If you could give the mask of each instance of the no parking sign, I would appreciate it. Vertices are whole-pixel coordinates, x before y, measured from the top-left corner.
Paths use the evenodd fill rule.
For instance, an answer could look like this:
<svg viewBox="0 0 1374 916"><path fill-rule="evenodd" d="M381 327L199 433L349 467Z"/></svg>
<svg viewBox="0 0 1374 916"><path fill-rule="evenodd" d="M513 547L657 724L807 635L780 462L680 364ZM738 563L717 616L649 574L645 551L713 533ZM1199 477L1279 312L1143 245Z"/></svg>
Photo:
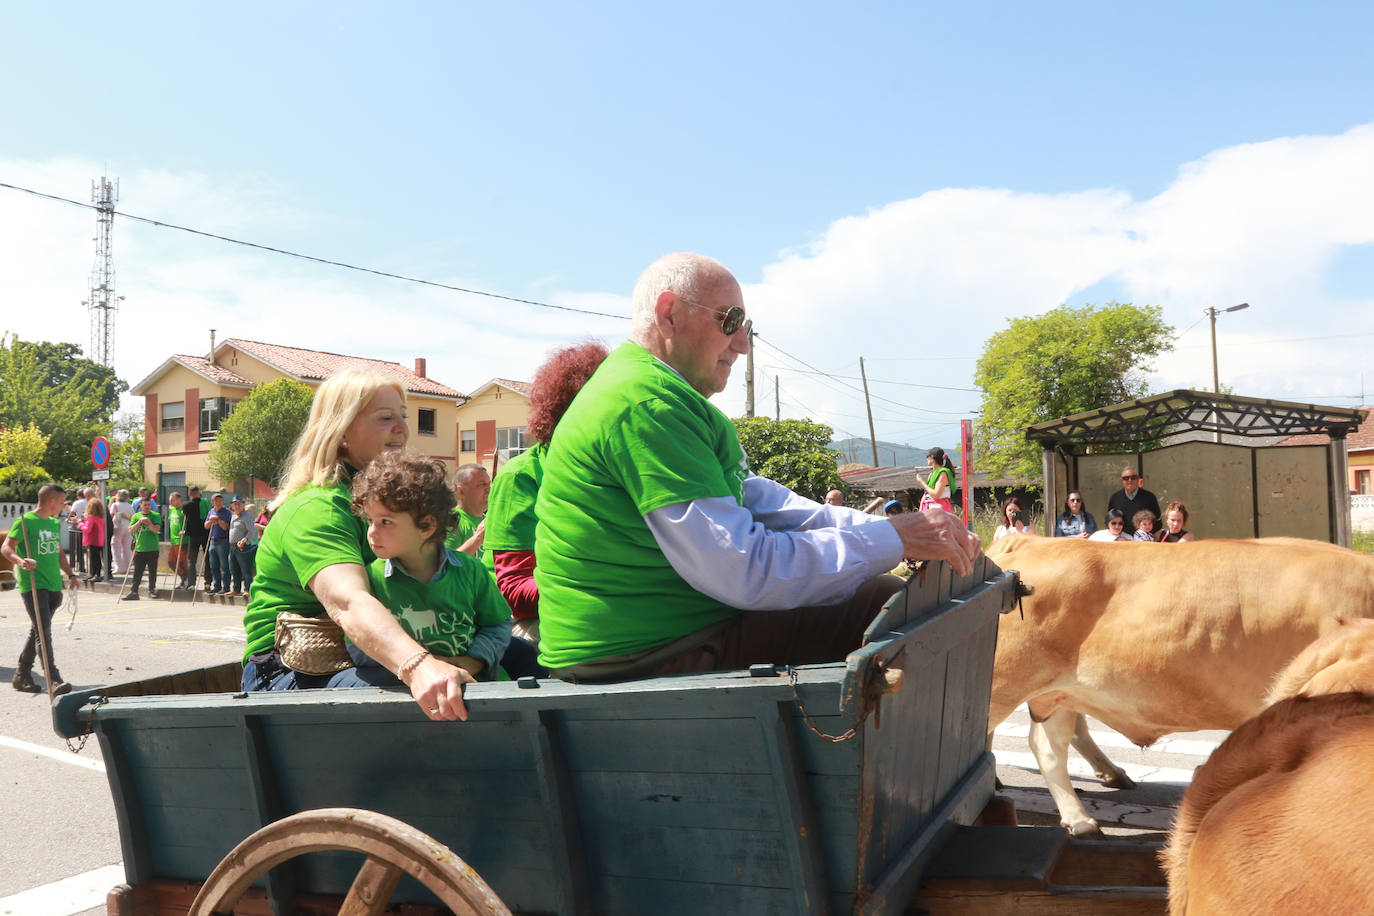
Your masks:
<svg viewBox="0 0 1374 916"><path fill-rule="evenodd" d="M102 436L98 436L93 441L91 447L91 459L95 468L99 469L103 469L107 467L110 456L110 445L109 440Z"/></svg>

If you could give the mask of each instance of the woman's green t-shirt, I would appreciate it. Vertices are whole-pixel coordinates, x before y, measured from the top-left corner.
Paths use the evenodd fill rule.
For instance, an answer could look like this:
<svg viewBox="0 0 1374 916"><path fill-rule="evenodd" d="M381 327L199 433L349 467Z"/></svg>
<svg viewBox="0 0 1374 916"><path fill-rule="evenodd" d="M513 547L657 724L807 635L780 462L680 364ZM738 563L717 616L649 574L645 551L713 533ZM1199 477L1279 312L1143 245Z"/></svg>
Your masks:
<svg viewBox="0 0 1374 916"><path fill-rule="evenodd" d="M537 519L535 507L542 474L541 462L547 446L541 443L512 458L493 479L487 514L482 561L489 571L495 574L493 551L498 550L534 550Z"/></svg>
<svg viewBox="0 0 1374 916"><path fill-rule="evenodd" d="M281 506L264 532L255 557L256 573L244 621L247 643L243 658L271 649L274 644L276 618L283 611L312 616L324 615L324 607L308 587L309 581L321 570L331 565L350 563L365 567L376 558L366 541L366 525L351 509L351 489L344 482L330 486L308 487L294 494Z"/></svg>

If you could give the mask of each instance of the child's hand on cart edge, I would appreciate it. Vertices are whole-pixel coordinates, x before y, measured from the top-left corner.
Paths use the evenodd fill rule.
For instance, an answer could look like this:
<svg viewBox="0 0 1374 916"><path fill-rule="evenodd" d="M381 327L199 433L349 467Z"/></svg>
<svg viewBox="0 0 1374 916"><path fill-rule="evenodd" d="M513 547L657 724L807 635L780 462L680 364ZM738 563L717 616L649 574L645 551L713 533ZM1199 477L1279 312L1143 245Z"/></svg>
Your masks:
<svg viewBox="0 0 1374 916"><path fill-rule="evenodd" d="M463 700L464 684L476 682L474 676L465 669L447 663L431 656L422 660L410 674L408 684L414 699L431 719L443 721L467 720L468 712Z"/></svg>

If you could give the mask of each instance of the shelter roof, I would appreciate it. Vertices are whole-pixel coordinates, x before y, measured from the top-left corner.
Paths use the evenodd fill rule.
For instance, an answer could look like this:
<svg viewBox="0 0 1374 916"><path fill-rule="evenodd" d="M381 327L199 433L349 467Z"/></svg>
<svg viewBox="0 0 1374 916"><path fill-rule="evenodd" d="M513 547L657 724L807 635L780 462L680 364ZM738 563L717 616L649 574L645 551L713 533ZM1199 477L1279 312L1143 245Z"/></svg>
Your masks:
<svg viewBox="0 0 1374 916"><path fill-rule="evenodd" d="M1352 451L1374 449L1374 406L1367 405L1358 409L1366 412L1366 418L1360 427L1346 436L1347 448ZM1323 445L1329 443L1329 435L1322 433L1292 436L1277 444L1284 446L1293 445Z"/></svg>
<svg viewBox="0 0 1374 916"><path fill-rule="evenodd" d="M1247 438L1320 434L1344 436L1358 428L1368 414L1360 409L1322 406L1181 389L1105 407L1026 427L1026 436L1046 448L1084 445L1137 443L1155 441L1191 431L1213 432Z"/></svg>

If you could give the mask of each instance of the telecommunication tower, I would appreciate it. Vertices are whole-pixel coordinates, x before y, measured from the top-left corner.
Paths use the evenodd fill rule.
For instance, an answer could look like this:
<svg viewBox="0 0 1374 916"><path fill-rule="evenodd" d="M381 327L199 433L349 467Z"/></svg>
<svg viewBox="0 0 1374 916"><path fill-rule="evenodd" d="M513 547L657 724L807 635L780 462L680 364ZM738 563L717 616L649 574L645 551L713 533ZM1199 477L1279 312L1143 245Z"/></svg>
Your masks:
<svg viewBox="0 0 1374 916"><path fill-rule="evenodd" d="M91 201L96 205L98 229L94 240L97 244L95 262L91 273L89 298L83 302L90 313L90 346L88 357L98 364L113 367L115 316L119 303L124 297L115 295L115 276L112 260L111 238L115 208L119 195L118 178L113 182L103 176L97 180L92 180Z"/></svg>

